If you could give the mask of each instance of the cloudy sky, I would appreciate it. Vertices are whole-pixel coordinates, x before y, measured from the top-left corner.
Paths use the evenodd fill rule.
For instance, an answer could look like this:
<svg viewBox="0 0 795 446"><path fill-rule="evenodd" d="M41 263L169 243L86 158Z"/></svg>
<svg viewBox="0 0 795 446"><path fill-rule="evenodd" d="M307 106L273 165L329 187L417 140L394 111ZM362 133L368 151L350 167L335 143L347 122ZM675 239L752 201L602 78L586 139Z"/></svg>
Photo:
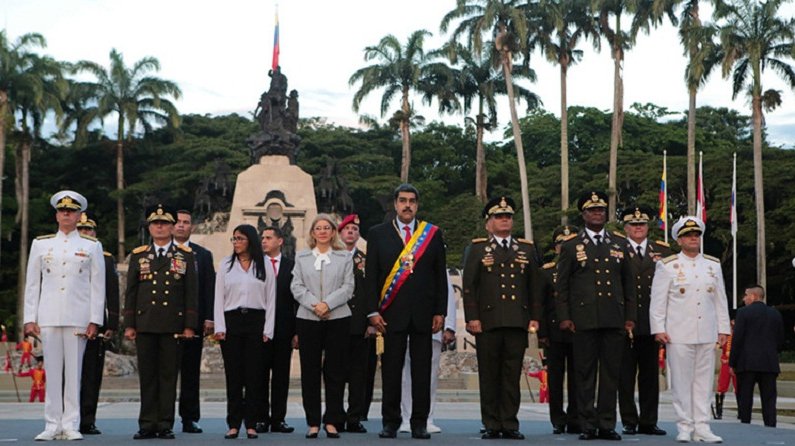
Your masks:
<svg viewBox="0 0 795 446"><path fill-rule="evenodd" d="M48 41L47 54L65 61L90 60L106 65L111 47L121 52L129 65L146 56L155 56L162 64L161 77L178 82L184 95L177 103L180 112L217 115L232 113L247 114L255 108L260 94L268 88L276 1L272 0L191 0L135 0L5 0L0 3L0 21L12 41L25 32L40 32ZM358 118L350 107L355 88L348 85L350 74L367 64L363 59L363 47L377 43L385 34L393 34L403 41L416 29L427 29L435 34L426 47L433 48L446 38L437 29L443 15L454 8L456 0L403 0L396 2L381 0L281 0L278 6L281 32L281 65L289 80L289 88L300 91L301 117L321 116L340 125L357 126ZM625 55L625 108L634 102L653 103L679 112L687 109L687 92L682 79L685 63L675 30L667 25L648 36L641 36L636 47ZM612 109L612 62L608 52L596 53L587 48L584 60L569 72L569 104ZM795 147L795 97L781 81L771 75L765 79L765 87L785 91L783 107L766 116L772 142ZM526 86L541 96L545 108L559 116L559 73L538 54L532 64L540 78L536 84ZM731 99L731 86L716 73L699 95L699 104L734 108L751 115L746 98ZM380 94L376 93L362 105L362 113L378 115ZM500 110L500 125L506 125L509 117L506 103ZM429 120L438 119L433 109L421 112ZM444 118L451 123L462 123L462 117ZM792 15L794 10L788 6L785 13Z"/></svg>

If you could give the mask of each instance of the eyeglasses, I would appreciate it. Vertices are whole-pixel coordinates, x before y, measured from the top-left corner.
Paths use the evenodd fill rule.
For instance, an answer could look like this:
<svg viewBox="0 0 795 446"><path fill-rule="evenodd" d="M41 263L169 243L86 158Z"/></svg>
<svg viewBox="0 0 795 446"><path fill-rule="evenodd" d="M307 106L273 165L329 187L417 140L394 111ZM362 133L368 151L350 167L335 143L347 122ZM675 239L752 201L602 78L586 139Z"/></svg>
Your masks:
<svg viewBox="0 0 795 446"><path fill-rule="evenodd" d="M243 237L231 237L230 240L231 243L247 241L247 238Z"/></svg>
<svg viewBox="0 0 795 446"><path fill-rule="evenodd" d="M313 229L318 232L323 231L330 231L334 229L333 227L329 226L317 226Z"/></svg>

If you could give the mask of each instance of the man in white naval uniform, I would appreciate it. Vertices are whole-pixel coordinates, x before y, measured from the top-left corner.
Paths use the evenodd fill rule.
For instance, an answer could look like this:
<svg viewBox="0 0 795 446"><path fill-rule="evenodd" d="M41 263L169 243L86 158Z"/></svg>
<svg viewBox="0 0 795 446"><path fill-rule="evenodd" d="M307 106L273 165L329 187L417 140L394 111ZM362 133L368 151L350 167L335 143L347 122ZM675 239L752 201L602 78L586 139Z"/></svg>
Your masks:
<svg viewBox="0 0 795 446"><path fill-rule="evenodd" d="M680 253L668 257L657 263L651 290L650 317L651 331L657 341L666 345L671 381L673 404L677 418L677 442L700 441L710 443L722 443L722 438L712 433L708 424L710 417L709 404L713 388L716 340L721 346L727 341L730 330L727 302L720 262L716 258L699 253L700 239L704 231L704 223L697 217L687 216L680 218L672 228L672 234L682 249Z"/></svg>
<svg viewBox="0 0 795 446"><path fill-rule="evenodd" d="M81 194L66 190L52 196L50 203L56 210L58 233L39 237L33 241L28 261L24 300L24 333L41 337L48 381L45 402L45 430L34 438L39 441L56 439L79 440L80 406L79 394L82 360L87 338L94 339L104 319L105 297L105 270L102 246L96 239L81 234L75 229L81 214L87 207L87 201Z"/></svg>

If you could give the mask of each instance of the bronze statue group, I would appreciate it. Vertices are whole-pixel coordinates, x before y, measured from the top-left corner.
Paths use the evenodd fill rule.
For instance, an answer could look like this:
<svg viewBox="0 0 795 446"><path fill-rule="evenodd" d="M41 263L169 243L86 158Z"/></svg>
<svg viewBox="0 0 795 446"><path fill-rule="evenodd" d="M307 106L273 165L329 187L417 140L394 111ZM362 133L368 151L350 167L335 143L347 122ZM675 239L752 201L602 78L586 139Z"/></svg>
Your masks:
<svg viewBox="0 0 795 446"><path fill-rule="evenodd" d="M285 421L292 351L298 349L301 368L301 394L307 425L306 438L339 438L342 432L365 433L378 354L383 381L381 438L395 438L400 431L422 440L441 430L432 420L441 346L455 341L455 299L447 272L445 245L440 227L417 218L421 193L408 183L394 190L394 216L369 229L366 251L360 249L359 217L320 214L310 223L305 248L289 258L281 254L284 235L278 227L256 228L245 223L233 229L229 252L215 267L211 252L190 241L192 213L158 203L145 212L151 243L133 249L129 257L122 324L125 338L135 343L140 384L140 411L135 439L173 439L179 375L179 411L183 433L200 434L199 372L204 336L221 344L227 391L226 439L295 431ZM623 233L607 231L607 196L599 191L587 191L577 202L585 227L562 226L553 233L554 260L543 264L534 242L513 236L515 203L509 196L494 197L482 210L486 236L473 240L465 253L462 283L466 330L476 338L483 439L523 439L518 418L522 366L530 333L536 333L545 353L552 432L578 434L580 440L622 440L616 428L618 406L624 435L667 435L658 425L660 349L665 348L679 442L722 442L709 426L717 345L725 346L731 331L720 261L699 251L705 224L695 216L684 216L671 228L681 252L647 237L653 212L642 206L629 207L622 213ZM118 278L113 261L95 237L97 223L87 211L87 199L67 189L51 196L58 232L37 238L31 246L25 290L24 333L41 339L49 389L45 401L45 428L35 440L76 440L101 433L94 423L104 360L104 343L118 328ZM764 305L764 289L755 284L746 289L745 307L739 311L729 362L738 377L739 419L750 422L754 383L760 383L765 425L775 426L775 379L783 333L780 314Z"/></svg>

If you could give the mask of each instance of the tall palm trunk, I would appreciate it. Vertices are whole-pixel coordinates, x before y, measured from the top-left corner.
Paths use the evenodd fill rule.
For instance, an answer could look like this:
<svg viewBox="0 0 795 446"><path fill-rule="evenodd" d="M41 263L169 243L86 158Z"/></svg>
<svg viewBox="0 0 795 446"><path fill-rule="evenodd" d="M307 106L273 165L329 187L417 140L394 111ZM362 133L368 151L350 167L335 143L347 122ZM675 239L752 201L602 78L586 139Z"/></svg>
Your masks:
<svg viewBox="0 0 795 446"><path fill-rule="evenodd" d="M123 194L124 190L124 147L123 143L124 131L124 117L120 112L118 124L118 136L116 151L117 195L117 230L118 246L117 261L122 264L125 260L126 253L125 246L125 218Z"/></svg>
<svg viewBox="0 0 795 446"><path fill-rule="evenodd" d="M485 163L485 151L483 142L485 123L485 116L483 113L483 102L481 98L479 102L479 112L476 118L476 178L475 193L480 202L485 204L488 200L487 193L487 167Z"/></svg>
<svg viewBox="0 0 795 446"><path fill-rule="evenodd" d="M408 182L409 174L409 170L411 162L410 135L410 108L408 99L409 89L404 87L402 99L402 108L403 115L400 121L400 127L402 143L401 177L401 182L406 183Z"/></svg>
<svg viewBox="0 0 795 446"><path fill-rule="evenodd" d="M3 184L2 180L4 175L4 167L6 147L6 128L5 123L8 116L8 92L4 90L0 90L0 223L2 220L2 200ZM2 236L1 231L0 229L0 236Z"/></svg>
<svg viewBox="0 0 795 446"><path fill-rule="evenodd" d="M562 57L560 61L561 99L561 137L560 135L561 158L561 224L566 225L568 221L567 212L569 205L569 166L568 129L567 92L567 81L568 57Z"/></svg>
<svg viewBox="0 0 795 446"><path fill-rule="evenodd" d="M688 132L687 137L687 201L688 215L695 215L696 211L696 183L695 160L695 145L696 123L696 105L697 91L696 87L689 87L689 98L688 121L687 128Z"/></svg>
<svg viewBox="0 0 795 446"><path fill-rule="evenodd" d="M511 53L497 46L502 58L502 68L503 68L509 102L514 140L516 149L520 178L520 185L522 198L524 225L524 235L527 240L533 240L532 222L531 221L526 168L526 164L523 151L522 139L516 109L511 72L512 68L511 63Z"/></svg>
<svg viewBox="0 0 795 446"><path fill-rule="evenodd" d="M755 189L755 199L757 222L757 244L756 248L757 278L757 282L766 289L766 247L764 195L763 184L762 143L762 112L760 88L755 86L752 104L753 136L754 187Z"/></svg>
<svg viewBox="0 0 795 446"><path fill-rule="evenodd" d="M609 162L608 187L608 217L611 222L616 221L617 188L617 157L618 147L622 144L623 110L623 86L622 73L623 51L621 47L620 34L620 15L616 15L616 34L612 47L612 56L614 60L614 97L610 147Z"/></svg>
<svg viewBox="0 0 795 446"><path fill-rule="evenodd" d="M18 277L18 289L17 314L19 322L18 326L22 327L24 311L24 294L26 279L26 271L28 260L29 228L29 168L31 153L31 141L25 133L16 151L17 165L16 193L19 207L18 216L18 222L20 226L20 247Z"/></svg>

